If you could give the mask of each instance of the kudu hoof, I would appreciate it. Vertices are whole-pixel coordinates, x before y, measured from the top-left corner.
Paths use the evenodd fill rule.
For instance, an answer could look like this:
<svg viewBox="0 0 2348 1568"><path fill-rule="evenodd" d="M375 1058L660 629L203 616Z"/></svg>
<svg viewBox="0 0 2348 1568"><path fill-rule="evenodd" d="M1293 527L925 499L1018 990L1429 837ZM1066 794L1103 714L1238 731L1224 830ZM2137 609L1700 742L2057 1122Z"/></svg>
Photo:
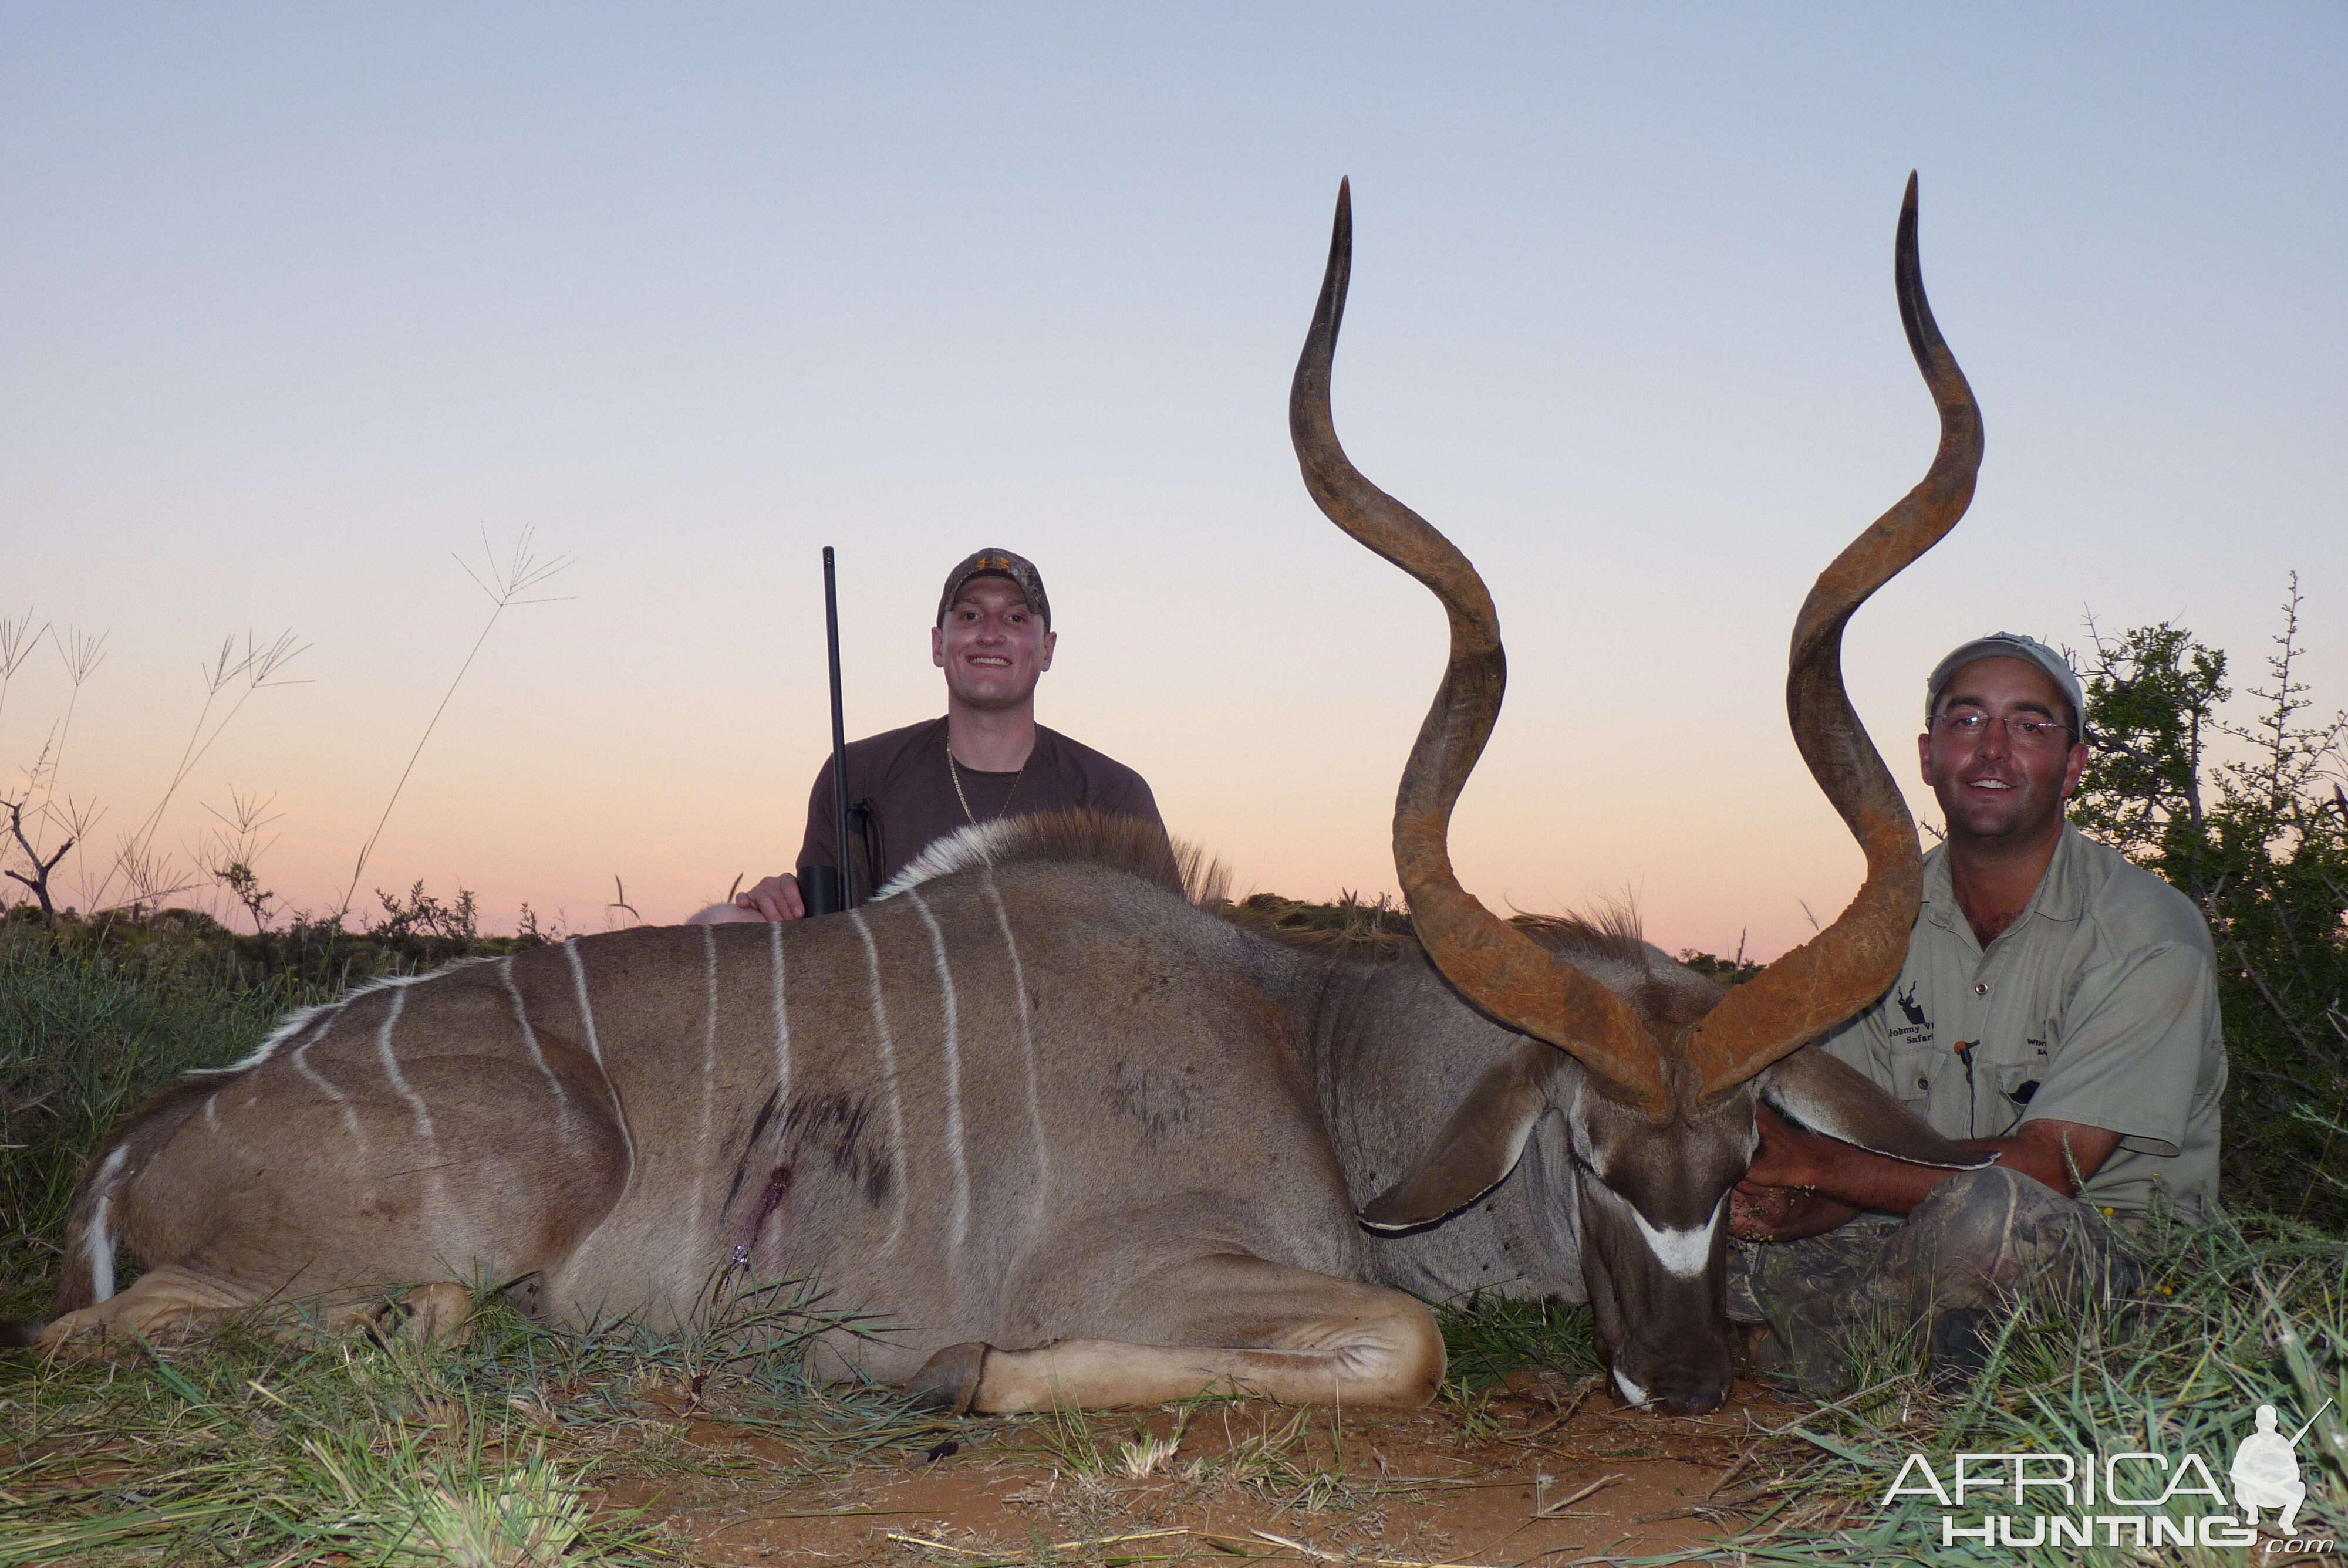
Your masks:
<svg viewBox="0 0 2348 1568"><path fill-rule="evenodd" d="M989 1347L982 1342L968 1342L942 1348L929 1358L905 1387L911 1407L924 1412L959 1417L969 1413L982 1381Z"/></svg>
<svg viewBox="0 0 2348 1568"><path fill-rule="evenodd" d="M418 1346L438 1346L450 1349L460 1348L469 1342L471 1297L466 1287L448 1281L411 1290L398 1300L382 1306L362 1320L361 1327L368 1338L386 1349L393 1336L404 1329Z"/></svg>

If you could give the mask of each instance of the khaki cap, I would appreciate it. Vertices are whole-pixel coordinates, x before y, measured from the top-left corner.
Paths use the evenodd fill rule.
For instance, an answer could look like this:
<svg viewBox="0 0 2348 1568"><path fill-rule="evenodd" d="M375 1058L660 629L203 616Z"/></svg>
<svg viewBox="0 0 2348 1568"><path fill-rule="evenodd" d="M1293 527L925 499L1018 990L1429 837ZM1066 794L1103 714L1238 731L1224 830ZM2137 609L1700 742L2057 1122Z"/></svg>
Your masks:
<svg viewBox="0 0 2348 1568"><path fill-rule="evenodd" d="M2000 657L2020 660L2034 664L2048 675L2071 707L2071 726L2075 742L2084 736L2085 698L2078 677L2062 653L2029 637L2000 631L1964 643L1944 657L1935 667L1929 679L1926 714L1927 729L1949 683L1962 669L1979 660Z"/></svg>

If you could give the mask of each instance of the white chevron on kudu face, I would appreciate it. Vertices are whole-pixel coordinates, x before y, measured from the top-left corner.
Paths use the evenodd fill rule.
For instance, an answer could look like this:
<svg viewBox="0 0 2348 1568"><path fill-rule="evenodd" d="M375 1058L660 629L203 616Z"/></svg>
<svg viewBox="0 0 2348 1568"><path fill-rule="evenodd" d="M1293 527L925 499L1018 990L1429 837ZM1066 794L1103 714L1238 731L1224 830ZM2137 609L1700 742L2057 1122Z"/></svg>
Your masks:
<svg viewBox="0 0 2348 1568"><path fill-rule="evenodd" d="M1713 1239L1728 1198L1725 1192L1717 1202L1710 1218L1701 1226L1681 1228L1659 1227L1652 1224L1635 1206L1628 1204L1652 1255L1667 1272L1683 1278L1702 1277L1708 1266Z"/></svg>
<svg viewBox="0 0 2348 1568"><path fill-rule="evenodd" d="M905 1222L911 1163L907 1157L903 1109L893 1040L888 1020L878 948L862 909L852 909L847 912L862 942L867 962L869 999L880 1062L891 1112L891 1141L889 1158L894 1170L895 1206L887 1247L893 1251L901 1240Z"/></svg>
<svg viewBox="0 0 2348 1568"><path fill-rule="evenodd" d="M955 1212L951 1235L953 1248L959 1254L967 1238L971 1206L971 1185L965 1153L960 1065L958 999L945 948L943 933L931 907L915 886L905 893L922 918L929 935L942 994L943 1028L943 1053L947 1102L946 1132L949 1157L955 1183Z"/></svg>

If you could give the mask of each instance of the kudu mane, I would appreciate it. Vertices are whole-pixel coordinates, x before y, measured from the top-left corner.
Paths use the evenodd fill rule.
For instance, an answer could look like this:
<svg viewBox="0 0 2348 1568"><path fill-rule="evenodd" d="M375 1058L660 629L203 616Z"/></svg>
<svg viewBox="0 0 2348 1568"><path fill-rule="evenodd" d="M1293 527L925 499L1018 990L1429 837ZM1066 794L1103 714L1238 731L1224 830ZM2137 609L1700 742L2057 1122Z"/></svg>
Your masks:
<svg viewBox="0 0 2348 1568"><path fill-rule="evenodd" d="M1225 866L1196 845L1170 838L1157 822L1084 809L997 820L967 827L928 846L882 887L875 899L887 899L934 879L977 867L1047 863L1094 865L1136 876L1196 907L1227 901L1230 877Z"/></svg>
<svg viewBox="0 0 2348 1568"><path fill-rule="evenodd" d="M1126 872L1200 907L1233 912L1228 867L1196 845L1170 837L1144 819L1079 810L1016 817L968 827L932 845L884 886L879 897L890 897L927 882L983 866L998 868L1025 864L1081 864ZM1509 923L1561 959L1647 968L1651 953L1637 907L1628 900L1611 900L1590 915L1518 914ZM1424 951L1415 933L1380 929L1371 923L1340 929L1298 929L1239 917L1234 922L1288 948L1340 959L1384 959ZM1684 989L1658 987L1656 996L1632 999L1646 1012L1681 1021L1690 1004ZM1711 1004L1700 999L1695 1018Z"/></svg>

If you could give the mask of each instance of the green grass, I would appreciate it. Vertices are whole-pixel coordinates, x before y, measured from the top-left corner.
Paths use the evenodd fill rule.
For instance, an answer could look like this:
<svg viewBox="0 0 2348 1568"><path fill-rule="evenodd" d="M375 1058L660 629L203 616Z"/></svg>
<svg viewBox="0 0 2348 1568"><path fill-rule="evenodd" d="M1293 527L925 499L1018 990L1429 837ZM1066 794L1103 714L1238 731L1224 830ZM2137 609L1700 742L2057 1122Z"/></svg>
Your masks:
<svg viewBox="0 0 2348 1568"><path fill-rule="evenodd" d="M1755 1561L1785 1563L2116 1563L2144 1561L2130 1546L1982 1550L1973 1542L1940 1545L1940 1505L1929 1497L1882 1503L1911 1452L1925 1453L1945 1482L1954 1454L2127 1452L2199 1453L2220 1487L2230 1487L2226 1468L2259 1403L2274 1404L2288 1430L2316 1418L2297 1452L2310 1496L2298 1519L2302 1534L2337 1536L2348 1514L2348 1241L2285 1218L2226 1214L2193 1226L2157 1217L2134 1246L2147 1269L2139 1302L2090 1310L2026 1299L2003 1327L1988 1374L1968 1394L1935 1395L1921 1379L1913 1346L1886 1332L1859 1336L1860 1392L1806 1418L1790 1430L1818 1455L1792 1504L1742 1545ZM2160 1562L2240 1564L2240 1547L2160 1552ZM1978 1524L1987 1512L1977 1495L1969 1508L1952 1511L1960 1524ZM2170 1512L2224 1512L2210 1500L2178 1500Z"/></svg>
<svg viewBox="0 0 2348 1568"><path fill-rule="evenodd" d="M1486 1296L1438 1313L1446 1345L1448 1379L1473 1390L1500 1380L1520 1367L1565 1373L1590 1371L1601 1367L1591 1314L1586 1307L1570 1307L1546 1302Z"/></svg>
<svg viewBox="0 0 2348 1568"><path fill-rule="evenodd" d="M808 1337L833 1322L786 1290L701 1336L648 1337L624 1324L560 1333L534 1325L493 1297L480 1304L465 1346L421 1348L402 1333L382 1342L252 1321L185 1348L143 1346L134 1358L46 1365L22 1356L0 1362L0 1430L9 1436L0 1476L0 1563L161 1561L175 1564L308 1562L336 1552L361 1564L427 1563L500 1568L561 1561L634 1563L674 1559L661 1532L595 1497L614 1481L664 1473L724 1475L730 1461L684 1441L674 1409L717 1406L734 1426L795 1436L843 1460L925 1438L932 1426L884 1392L816 1389L804 1380L800 1355ZM763 1473L780 1481L807 1478L768 1463Z"/></svg>

